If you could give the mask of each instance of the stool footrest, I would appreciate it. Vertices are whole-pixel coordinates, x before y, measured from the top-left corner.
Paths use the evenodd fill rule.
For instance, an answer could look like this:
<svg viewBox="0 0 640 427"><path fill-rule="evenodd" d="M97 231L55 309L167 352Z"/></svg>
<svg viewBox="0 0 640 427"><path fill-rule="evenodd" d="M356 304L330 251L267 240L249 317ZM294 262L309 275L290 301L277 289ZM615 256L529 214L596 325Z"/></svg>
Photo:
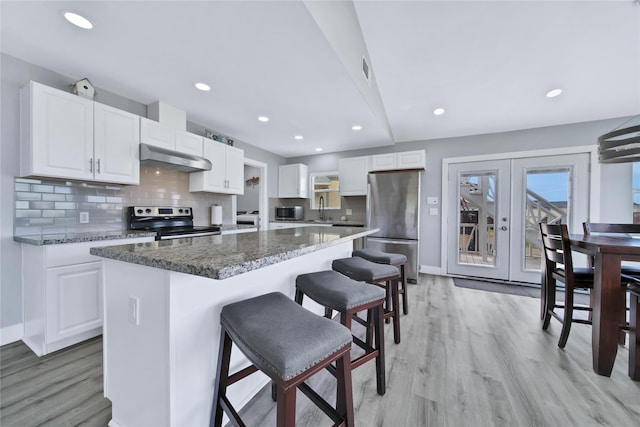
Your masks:
<svg viewBox="0 0 640 427"><path fill-rule="evenodd" d="M302 392L320 409L335 423L336 423L342 419L338 414L336 410L323 398L309 386L305 383L298 384L298 389Z"/></svg>
<svg viewBox="0 0 640 427"><path fill-rule="evenodd" d="M230 385L235 383L258 371L258 368L254 365L252 365L239 371L233 374L229 375L227 384Z"/></svg>

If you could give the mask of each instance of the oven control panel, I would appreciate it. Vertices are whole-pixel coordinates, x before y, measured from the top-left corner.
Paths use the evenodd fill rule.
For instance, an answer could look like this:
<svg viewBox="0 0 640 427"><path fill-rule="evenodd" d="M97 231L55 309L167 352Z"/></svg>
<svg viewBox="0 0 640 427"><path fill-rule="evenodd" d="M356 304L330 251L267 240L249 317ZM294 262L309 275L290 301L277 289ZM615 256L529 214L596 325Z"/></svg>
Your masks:
<svg viewBox="0 0 640 427"><path fill-rule="evenodd" d="M177 217L192 216L192 209L189 207L161 207L135 206L130 209L130 214L135 217Z"/></svg>

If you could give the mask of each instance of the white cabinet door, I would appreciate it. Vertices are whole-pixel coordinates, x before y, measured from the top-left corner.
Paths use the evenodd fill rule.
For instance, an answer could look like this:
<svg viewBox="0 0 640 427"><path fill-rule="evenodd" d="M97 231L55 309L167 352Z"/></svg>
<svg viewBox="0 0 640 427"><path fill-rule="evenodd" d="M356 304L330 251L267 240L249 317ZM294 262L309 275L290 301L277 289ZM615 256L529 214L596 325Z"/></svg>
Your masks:
<svg viewBox="0 0 640 427"><path fill-rule="evenodd" d="M225 146L226 158L226 167L227 193L240 195L244 194L244 154L243 150L230 146Z"/></svg>
<svg viewBox="0 0 640 427"><path fill-rule="evenodd" d="M61 177L73 179L93 179L93 101L33 82L21 89L21 176L32 176Z"/></svg>
<svg viewBox="0 0 640 427"><path fill-rule="evenodd" d="M204 144L204 157L211 161L212 167L211 171L196 172L190 173L189 191L202 191L229 194L244 194L244 154L243 150L214 141L210 142L205 139Z"/></svg>
<svg viewBox="0 0 640 427"><path fill-rule="evenodd" d="M139 116L102 104L94 103L94 151L95 159L94 176L96 180L124 184L139 184L139 126L140 120Z"/></svg>
<svg viewBox="0 0 640 427"><path fill-rule="evenodd" d="M103 306L102 302L103 288L103 261L47 269L46 277L46 307L47 305L45 339L48 344L73 337L97 328L97 336L101 331Z"/></svg>
<svg viewBox="0 0 640 427"><path fill-rule="evenodd" d="M396 169L397 165L397 160L396 153L389 153L385 154L375 155L371 156L371 171L386 170L392 170Z"/></svg>
<svg viewBox="0 0 640 427"><path fill-rule="evenodd" d="M416 151L401 152L397 153L397 169L424 169L426 164L426 156L424 150L418 150Z"/></svg>
<svg viewBox="0 0 640 427"><path fill-rule="evenodd" d="M371 156L371 171L388 170L417 169L424 169L426 164L426 156L424 150L418 150L414 151L411 151L395 153L389 153Z"/></svg>
<svg viewBox="0 0 640 427"><path fill-rule="evenodd" d="M291 164L289 165L280 165L279 168L278 191L278 197L283 198L308 198L308 167L303 164Z"/></svg>
<svg viewBox="0 0 640 427"><path fill-rule="evenodd" d="M141 117L140 120L140 142L142 143L160 147L171 150L175 150L175 130L171 128L162 125L156 121Z"/></svg>
<svg viewBox="0 0 640 427"><path fill-rule="evenodd" d="M348 196L367 195L368 175L370 158L368 155L363 157L347 158L339 160L339 171L340 193L341 196Z"/></svg>
<svg viewBox="0 0 640 427"><path fill-rule="evenodd" d="M185 131L175 130L175 150L183 153L190 154L202 157L203 155L203 137L198 135L193 134Z"/></svg>

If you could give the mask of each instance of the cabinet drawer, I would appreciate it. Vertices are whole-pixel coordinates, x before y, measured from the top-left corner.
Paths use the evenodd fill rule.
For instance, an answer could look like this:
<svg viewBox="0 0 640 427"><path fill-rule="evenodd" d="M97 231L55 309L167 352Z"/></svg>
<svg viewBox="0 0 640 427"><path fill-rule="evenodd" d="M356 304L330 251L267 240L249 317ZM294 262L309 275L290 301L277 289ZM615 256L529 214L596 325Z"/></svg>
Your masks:
<svg viewBox="0 0 640 427"><path fill-rule="evenodd" d="M89 253L90 247L98 247L149 242L155 240L151 237L144 237L142 238L107 240L88 242L72 243L56 245L47 245L45 249L46 253L46 268L99 261L103 258L93 256Z"/></svg>

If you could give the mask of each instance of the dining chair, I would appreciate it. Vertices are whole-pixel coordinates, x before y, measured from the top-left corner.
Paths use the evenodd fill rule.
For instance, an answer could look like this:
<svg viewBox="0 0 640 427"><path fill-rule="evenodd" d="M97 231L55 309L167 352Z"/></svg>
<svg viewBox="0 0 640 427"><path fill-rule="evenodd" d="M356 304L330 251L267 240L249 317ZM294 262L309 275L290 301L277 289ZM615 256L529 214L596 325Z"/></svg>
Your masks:
<svg viewBox="0 0 640 427"><path fill-rule="evenodd" d="M640 224L619 224L599 223L583 222L583 230L585 235L589 235L595 233L602 235L614 235L618 234L631 235L638 235L640 238ZM640 265L622 264L620 273L636 277L640 277ZM588 257L588 262L590 267L593 267L593 257Z"/></svg>
<svg viewBox="0 0 640 427"><path fill-rule="evenodd" d="M592 307L574 304L574 289L592 289L594 282L593 268L587 267L574 267L571 253L569 236L566 224L549 224L539 223L542 240L544 255L542 270L541 296L542 300L542 329L547 330L552 316L561 322L562 328L558 344L559 348L564 348L568 338L572 323L592 324L589 319L573 318L573 310L590 311ZM565 284L564 304L556 304L556 280ZM559 314L556 309L562 309L563 313Z"/></svg>

